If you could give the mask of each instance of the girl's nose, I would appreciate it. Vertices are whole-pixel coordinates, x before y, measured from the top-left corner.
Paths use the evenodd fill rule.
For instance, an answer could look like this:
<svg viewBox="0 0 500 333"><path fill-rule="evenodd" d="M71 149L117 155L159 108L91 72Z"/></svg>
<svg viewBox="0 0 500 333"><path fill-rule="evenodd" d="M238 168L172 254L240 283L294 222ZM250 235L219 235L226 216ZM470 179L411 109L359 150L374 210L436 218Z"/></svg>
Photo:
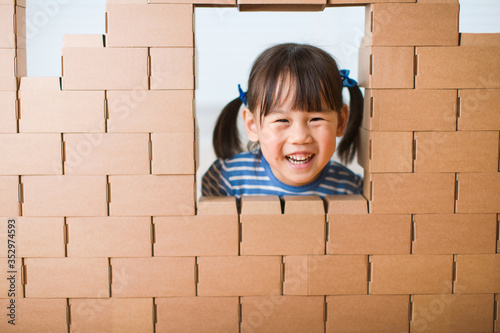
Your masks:
<svg viewBox="0 0 500 333"><path fill-rule="evenodd" d="M302 144L311 143L312 141L312 137L310 132L309 127L303 124L297 124L297 123L290 129L289 142L295 144Z"/></svg>

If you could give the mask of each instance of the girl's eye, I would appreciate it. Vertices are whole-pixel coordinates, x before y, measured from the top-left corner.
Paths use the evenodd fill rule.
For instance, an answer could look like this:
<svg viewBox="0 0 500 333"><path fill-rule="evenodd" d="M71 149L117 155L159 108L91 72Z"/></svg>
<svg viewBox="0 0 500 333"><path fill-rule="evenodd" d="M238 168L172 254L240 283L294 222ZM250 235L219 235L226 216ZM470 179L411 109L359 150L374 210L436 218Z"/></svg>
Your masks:
<svg viewBox="0 0 500 333"><path fill-rule="evenodd" d="M311 121L318 121L325 120L323 118L315 117L316 118L312 118Z"/></svg>
<svg viewBox="0 0 500 333"><path fill-rule="evenodd" d="M282 123L286 123L289 121L286 119L277 119L276 122Z"/></svg>

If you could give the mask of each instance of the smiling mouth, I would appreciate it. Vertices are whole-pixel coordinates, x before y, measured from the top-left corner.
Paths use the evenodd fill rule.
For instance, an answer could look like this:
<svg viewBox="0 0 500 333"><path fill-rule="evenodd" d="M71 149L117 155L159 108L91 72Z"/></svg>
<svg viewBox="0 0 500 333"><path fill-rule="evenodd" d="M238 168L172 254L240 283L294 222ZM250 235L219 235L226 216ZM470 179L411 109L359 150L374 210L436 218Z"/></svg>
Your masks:
<svg viewBox="0 0 500 333"><path fill-rule="evenodd" d="M295 164L304 164L310 161L316 155L314 154L294 154L292 155L286 155L285 157L290 163Z"/></svg>

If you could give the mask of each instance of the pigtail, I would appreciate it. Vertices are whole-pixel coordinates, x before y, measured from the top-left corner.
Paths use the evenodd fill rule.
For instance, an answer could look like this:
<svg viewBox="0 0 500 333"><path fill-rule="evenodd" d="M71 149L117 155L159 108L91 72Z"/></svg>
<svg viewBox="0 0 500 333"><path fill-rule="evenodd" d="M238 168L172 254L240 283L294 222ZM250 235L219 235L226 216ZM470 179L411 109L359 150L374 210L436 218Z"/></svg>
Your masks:
<svg viewBox="0 0 500 333"><path fill-rule="evenodd" d="M352 87L348 87L350 95L350 113L346 129L343 137L338 147L338 153L341 161L345 164L349 164L353 159L355 155L359 140L359 127L361 126L363 115L363 95L357 84Z"/></svg>
<svg viewBox="0 0 500 333"><path fill-rule="evenodd" d="M227 104L222 111L218 118L214 129L213 138L213 146L217 157L226 159L231 157L238 153L242 152L241 142L237 126L238 113L242 103L241 99L238 97Z"/></svg>

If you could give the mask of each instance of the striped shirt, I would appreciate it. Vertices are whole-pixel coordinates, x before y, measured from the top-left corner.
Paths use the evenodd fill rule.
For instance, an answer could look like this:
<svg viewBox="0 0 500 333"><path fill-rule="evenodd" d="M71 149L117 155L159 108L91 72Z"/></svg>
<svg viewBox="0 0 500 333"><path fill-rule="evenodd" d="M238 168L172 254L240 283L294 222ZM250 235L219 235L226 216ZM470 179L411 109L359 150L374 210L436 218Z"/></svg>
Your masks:
<svg viewBox="0 0 500 333"><path fill-rule="evenodd" d="M318 195L322 197L334 194L362 194L363 179L344 166L331 160L321 172L320 176L312 183L302 186L293 186L282 183L274 176L268 163L262 155L245 152L236 155L228 159L219 159L215 161L202 178L202 196L235 196L238 200L241 196L270 195Z"/></svg>

